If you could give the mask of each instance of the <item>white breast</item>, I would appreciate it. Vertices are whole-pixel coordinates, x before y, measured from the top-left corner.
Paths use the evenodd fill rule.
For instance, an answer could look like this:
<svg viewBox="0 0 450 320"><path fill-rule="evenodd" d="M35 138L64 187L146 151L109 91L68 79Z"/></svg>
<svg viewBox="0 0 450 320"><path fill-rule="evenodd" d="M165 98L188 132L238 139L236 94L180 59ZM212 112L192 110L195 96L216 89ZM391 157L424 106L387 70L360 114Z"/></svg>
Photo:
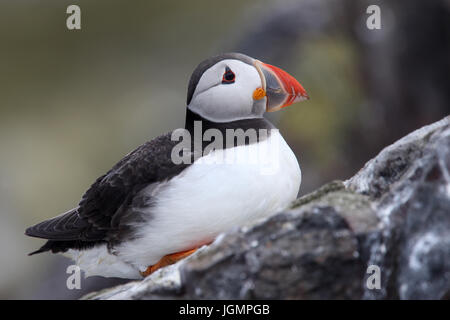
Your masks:
<svg viewBox="0 0 450 320"><path fill-rule="evenodd" d="M149 209L147 225L138 227L137 239L125 243L118 247L116 252L119 258L142 270L158 261L162 256L189 249L210 242L218 235L236 226L247 225L283 209L297 196L301 180L301 173L296 157L277 130L273 130L269 138L265 141L250 145L215 151L199 159L180 174L159 187L155 194L156 204Z"/></svg>

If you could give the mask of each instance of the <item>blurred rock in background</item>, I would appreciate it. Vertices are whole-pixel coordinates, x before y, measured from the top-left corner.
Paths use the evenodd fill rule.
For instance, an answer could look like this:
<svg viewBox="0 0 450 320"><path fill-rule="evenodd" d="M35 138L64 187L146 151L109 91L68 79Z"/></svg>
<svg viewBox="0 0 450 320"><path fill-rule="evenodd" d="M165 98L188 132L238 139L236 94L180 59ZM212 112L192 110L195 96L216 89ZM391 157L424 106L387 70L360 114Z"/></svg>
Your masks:
<svg viewBox="0 0 450 320"><path fill-rule="evenodd" d="M110 285L114 280L89 280L81 291L69 291L65 287L67 261L52 255L25 256L43 242L23 237L24 228L38 221L74 207L88 186L124 155L146 140L183 125L187 82L192 71L202 59L220 52L239 51L289 71L304 85L312 100L268 116L275 122L298 157L303 171L303 179L300 194L304 194L331 180L348 178L381 149L412 130L442 118L450 112L450 3L444 0L426 1L277 0L212 2L204 0L184 1L135 1L131 4L124 1L76 1L82 12L82 30L69 32L66 27L66 7L74 2L45 0L37 2L12 1L0 3L0 226L2 256L0 280L0 298L78 298L87 291ZM366 8L372 4L380 5L382 29L368 31Z"/></svg>

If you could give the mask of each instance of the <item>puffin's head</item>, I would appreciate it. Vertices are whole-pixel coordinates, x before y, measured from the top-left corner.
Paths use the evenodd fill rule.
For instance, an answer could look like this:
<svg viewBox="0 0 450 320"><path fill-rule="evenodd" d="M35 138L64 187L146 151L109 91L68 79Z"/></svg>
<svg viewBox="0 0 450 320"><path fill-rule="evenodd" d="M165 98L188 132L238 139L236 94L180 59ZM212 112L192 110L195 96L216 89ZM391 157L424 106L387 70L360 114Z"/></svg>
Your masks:
<svg viewBox="0 0 450 320"><path fill-rule="evenodd" d="M309 99L307 93L297 80L281 69L239 53L227 53L212 57L200 63L194 71L189 82L187 101L187 106L190 110L208 120L215 122L225 122L253 118L261 118L266 111L270 112L275 111L299 101Z"/></svg>

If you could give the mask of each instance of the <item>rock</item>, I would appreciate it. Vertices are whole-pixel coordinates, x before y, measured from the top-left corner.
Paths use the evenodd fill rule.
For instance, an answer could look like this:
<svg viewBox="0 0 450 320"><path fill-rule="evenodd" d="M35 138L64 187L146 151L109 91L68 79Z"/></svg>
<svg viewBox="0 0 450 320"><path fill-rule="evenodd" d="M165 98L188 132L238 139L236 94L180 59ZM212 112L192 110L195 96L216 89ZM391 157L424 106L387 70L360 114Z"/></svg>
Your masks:
<svg viewBox="0 0 450 320"><path fill-rule="evenodd" d="M358 260L358 244L345 220L331 207L318 207L300 214L289 212L280 214L245 232L237 232L223 239L222 244L214 247L211 253L193 261L182 270L182 278L185 283L185 294L190 298L239 299L286 299L350 298L360 293L361 289L358 284L362 268ZM347 279L355 285L348 285L334 279Z"/></svg>
<svg viewBox="0 0 450 320"><path fill-rule="evenodd" d="M160 270L143 280L132 282L85 296L86 299L399 299L441 299L450 297L450 116L416 131L383 150L352 178L344 182L336 181L328 184L314 192L296 200L289 209L251 227L237 228L218 238L215 242L176 264ZM380 288L368 289L367 282L372 273L367 271L370 265L380 269Z"/></svg>
<svg viewBox="0 0 450 320"><path fill-rule="evenodd" d="M364 168L346 183L347 188L369 196L382 223L372 245L368 264L380 266L382 274L382 290L365 290L364 298L371 299L393 298L408 299L440 299L450 297L450 120L449 116L438 122L415 131L382 151L378 156L367 163Z"/></svg>

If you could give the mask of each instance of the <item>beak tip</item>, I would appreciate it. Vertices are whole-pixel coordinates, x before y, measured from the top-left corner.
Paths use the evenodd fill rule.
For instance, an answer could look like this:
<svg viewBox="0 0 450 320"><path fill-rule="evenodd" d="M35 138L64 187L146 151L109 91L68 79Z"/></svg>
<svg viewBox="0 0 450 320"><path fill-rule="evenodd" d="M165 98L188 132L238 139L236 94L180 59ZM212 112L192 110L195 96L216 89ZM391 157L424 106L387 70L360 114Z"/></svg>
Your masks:
<svg viewBox="0 0 450 320"><path fill-rule="evenodd" d="M298 95L296 99L295 98L294 102L300 102L310 100L310 99L309 95L305 93L305 94Z"/></svg>
<svg viewBox="0 0 450 320"><path fill-rule="evenodd" d="M267 111L274 111L288 106L294 103L309 100L310 98L306 91L300 83L292 76L285 71L279 68L265 63L259 62L261 65L264 76L272 80L273 91L278 93L281 92L281 95L284 95L284 101L280 103L280 98L274 100L279 100L272 107L268 103Z"/></svg>

